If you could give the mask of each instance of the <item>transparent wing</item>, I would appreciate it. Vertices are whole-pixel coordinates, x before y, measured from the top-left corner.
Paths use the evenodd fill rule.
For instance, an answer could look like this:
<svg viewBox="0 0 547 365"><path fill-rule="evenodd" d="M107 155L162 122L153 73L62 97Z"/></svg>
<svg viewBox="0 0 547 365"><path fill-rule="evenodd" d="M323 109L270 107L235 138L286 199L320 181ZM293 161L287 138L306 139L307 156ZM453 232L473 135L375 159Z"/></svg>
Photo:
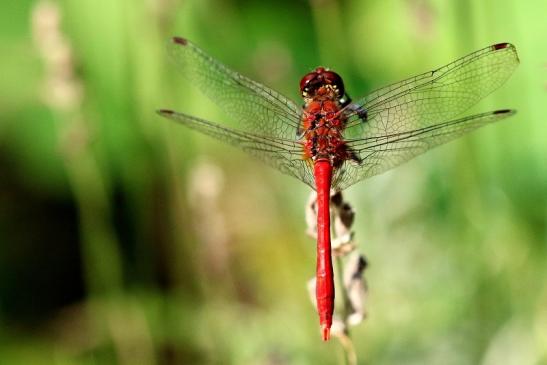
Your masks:
<svg viewBox="0 0 547 365"><path fill-rule="evenodd" d="M363 161L359 164L348 161L337 171L333 179L333 186L339 189L344 189L360 180L377 175L413 158L436 146L446 143L480 127L500 120L516 113L512 110L499 110L462 118L403 132L397 132L348 141L348 145Z"/></svg>
<svg viewBox="0 0 547 365"><path fill-rule="evenodd" d="M295 138L299 124L302 110L296 103L275 91L230 69L184 38L174 37L169 43L168 47L170 55L186 78L191 81L193 86L197 86L200 90L234 119L234 127L243 132L257 133L262 135L290 139Z"/></svg>
<svg viewBox="0 0 547 365"><path fill-rule="evenodd" d="M434 146L447 141L435 135L427 139L427 144L419 144L419 148L415 146L407 146L402 154L400 147L409 142L398 142L391 147L391 136L406 136L417 131L444 129L448 125L466 127L458 133L449 128L451 139L464 133L473 125L481 126L484 120L491 121L497 120L508 115L503 113L466 118L450 121L503 84L510 76L517 66L519 62L515 47L508 43L499 43L472 53L443 67L402 81L380 89L346 107L344 111L347 118L345 137L364 161L361 165L351 165L350 171L340 175L340 187L346 187L360 180L380 173L425 151L424 146ZM372 140L385 140L384 151L368 151L359 146L366 145Z"/></svg>
<svg viewBox="0 0 547 365"><path fill-rule="evenodd" d="M303 160L303 148L302 143L297 141L264 135L242 132L219 125L199 118L169 110L159 110L158 113L162 116L217 139L242 149L251 155L261 160L267 164L288 175L295 177L315 189L315 185L313 176L313 172L309 161Z"/></svg>
<svg viewBox="0 0 547 365"><path fill-rule="evenodd" d="M501 43L481 49L442 67L382 88L353 103L348 106L347 121L348 132L351 133L352 127L357 127L362 136L388 134L410 130L453 118L468 109L503 84L512 74L519 62L515 47L509 43ZM367 120L363 123L362 117L363 109L367 114Z"/></svg>

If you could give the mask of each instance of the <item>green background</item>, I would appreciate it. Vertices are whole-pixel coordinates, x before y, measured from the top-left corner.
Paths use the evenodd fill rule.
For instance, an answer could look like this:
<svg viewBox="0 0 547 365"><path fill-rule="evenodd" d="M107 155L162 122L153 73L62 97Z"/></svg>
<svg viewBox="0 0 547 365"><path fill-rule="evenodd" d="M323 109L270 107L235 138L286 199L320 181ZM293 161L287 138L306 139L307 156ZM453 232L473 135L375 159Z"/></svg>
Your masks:
<svg viewBox="0 0 547 365"><path fill-rule="evenodd" d="M154 111L159 108L172 108L221 122L227 116L188 84L166 57L165 42L172 35L184 35L229 66L296 99L300 77L318 65L330 66L343 76L349 93L356 98L386 84L435 68L489 44L506 41L515 43L522 63L509 81L470 112L509 108L518 109L516 116L437 149L395 170L352 187L345 195L357 212L355 227L358 246L371 263L366 273L370 289L367 320L351 330L360 364L515 364L547 364L547 31L546 1L455 1L385 0L363 1L79 0L56 2L62 14L60 30L47 26L47 13L36 13L36 0L2 1L0 16L0 364L325 364L342 362L342 352L337 340L321 343L316 316L307 296L306 282L314 274L314 242L305 235L304 207L309 189L296 180L277 173L239 151L160 118ZM51 47L51 33L70 47Z"/></svg>

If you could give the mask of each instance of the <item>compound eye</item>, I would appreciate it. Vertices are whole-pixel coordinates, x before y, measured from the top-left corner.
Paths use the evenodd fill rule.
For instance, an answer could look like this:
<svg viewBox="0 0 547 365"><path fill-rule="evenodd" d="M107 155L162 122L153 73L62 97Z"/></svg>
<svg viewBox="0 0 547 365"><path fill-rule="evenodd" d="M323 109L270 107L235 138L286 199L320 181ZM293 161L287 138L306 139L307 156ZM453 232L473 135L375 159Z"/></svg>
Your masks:
<svg viewBox="0 0 547 365"><path fill-rule="evenodd" d="M300 84L300 89L301 93L305 92L307 88L311 81L317 78L317 74L316 72L312 72L307 74L301 79Z"/></svg>
<svg viewBox="0 0 547 365"><path fill-rule="evenodd" d="M344 85L342 79L337 73L331 71L327 71L322 74L324 78L326 83L336 87L340 96L344 95L345 90L344 89Z"/></svg>

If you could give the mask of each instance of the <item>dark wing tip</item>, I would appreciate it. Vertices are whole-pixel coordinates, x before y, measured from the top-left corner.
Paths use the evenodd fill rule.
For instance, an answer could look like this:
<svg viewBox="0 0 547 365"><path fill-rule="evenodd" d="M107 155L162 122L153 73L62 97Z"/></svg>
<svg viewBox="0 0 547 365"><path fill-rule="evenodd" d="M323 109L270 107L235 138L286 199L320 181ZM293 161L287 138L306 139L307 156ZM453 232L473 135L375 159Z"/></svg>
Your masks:
<svg viewBox="0 0 547 365"><path fill-rule="evenodd" d="M157 112L159 115L167 116L175 114L176 113L172 110L164 109L161 109L157 110Z"/></svg>
<svg viewBox="0 0 547 365"><path fill-rule="evenodd" d="M184 38L175 36L175 37L172 38L173 43L178 44L184 46L186 46L188 44L188 40Z"/></svg>
<svg viewBox="0 0 547 365"><path fill-rule="evenodd" d="M510 109L504 109L500 110L497 110L492 113L496 115L501 114L505 114L512 115L516 113L516 110Z"/></svg>
<svg viewBox="0 0 547 365"><path fill-rule="evenodd" d="M506 42L502 43L500 43L490 46L490 49L495 52L496 51L498 51L508 49L514 53L517 63L520 62L518 57L516 48L513 44Z"/></svg>
<svg viewBox="0 0 547 365"><path fill-rule="evenodd" d="M491 46L493 50L499 50L511 47L515 47L510 43L506 42L502 43L495 44Z"/></svg>

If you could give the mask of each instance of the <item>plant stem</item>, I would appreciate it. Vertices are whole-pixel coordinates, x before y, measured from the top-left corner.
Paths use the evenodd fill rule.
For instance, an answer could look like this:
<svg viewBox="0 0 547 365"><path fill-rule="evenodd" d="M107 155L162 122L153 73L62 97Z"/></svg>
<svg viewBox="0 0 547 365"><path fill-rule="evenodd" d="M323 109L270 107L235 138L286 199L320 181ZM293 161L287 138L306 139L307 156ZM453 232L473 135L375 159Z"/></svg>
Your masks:
<svg viewBox="0 0 547 365"><path fill-rule="evenodd" d="M351 339L349 327L347 319L349 315L350 304L348 294L344 282L344 271L343 260L341 256L336 256L336 262L338 281L338 290L341 295L343 304L342 310L340 314L343 322L343 333L341 336L337 336L342 348L344 356L344 361L346 365L357 365L357 358L353 342Z"/></svg>

